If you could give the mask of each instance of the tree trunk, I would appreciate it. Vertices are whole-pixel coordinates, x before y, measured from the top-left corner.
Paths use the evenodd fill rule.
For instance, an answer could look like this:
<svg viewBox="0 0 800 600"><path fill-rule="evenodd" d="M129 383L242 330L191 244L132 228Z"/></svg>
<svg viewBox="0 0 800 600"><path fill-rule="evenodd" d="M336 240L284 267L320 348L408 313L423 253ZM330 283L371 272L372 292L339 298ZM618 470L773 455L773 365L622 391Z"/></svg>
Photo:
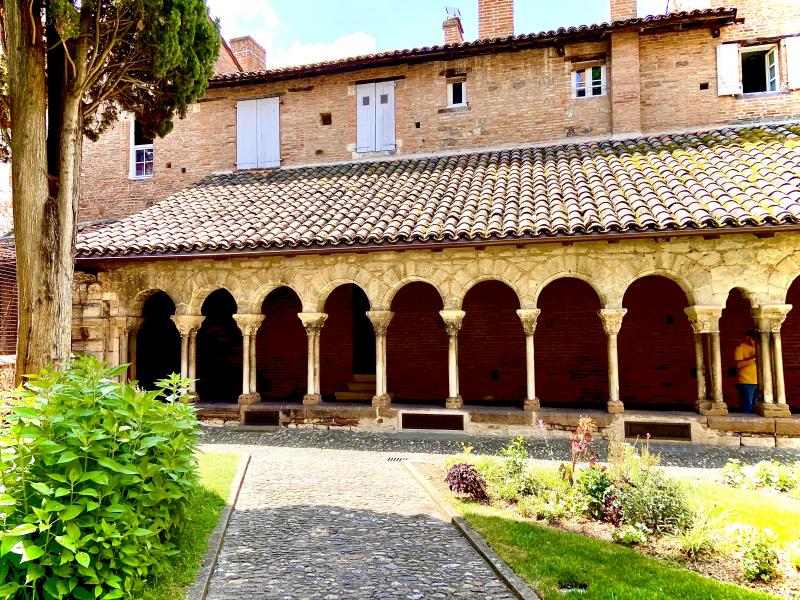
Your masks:
<svg viewBox="0 0 800 600"><path fill-rule="evenodd" d="M49 363L60 364L68 357L70 341L71 284L72 256L66 262L63 257L63 237L58 220L64 218L56 200L50 196L48 187L45 119L46 109L45 53L41 19L41 4L37 1L16 0L5 2L8 48L8 58L13 133L12 140L12 185L19 307L17 358L17 380L24 374L36 372Z"/></svg>

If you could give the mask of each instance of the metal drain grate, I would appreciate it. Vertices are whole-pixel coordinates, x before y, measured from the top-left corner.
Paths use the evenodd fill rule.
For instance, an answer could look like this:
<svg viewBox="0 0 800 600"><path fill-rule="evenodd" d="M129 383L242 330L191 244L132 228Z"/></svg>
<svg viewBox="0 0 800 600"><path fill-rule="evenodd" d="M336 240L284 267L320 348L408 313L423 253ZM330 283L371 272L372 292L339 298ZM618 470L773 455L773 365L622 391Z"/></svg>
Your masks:
<svg viewBox="0 0 800 600"><path fill-rule="evenodd" d="M391 457L387 458L388 463L389 462L398 462L405 461L408 459L405 457Z"/></svg>
<svg viewBox="0 0 800 600"><path fill-rule="evenodd" d="M420 412L403 412L401 415L401 429L443 430L454 431L464 431L464 415L459 413L451 414Z"/></svg>
<svg viewBox="0 0 800 600"><path fill-rule="evenodd" d="M627 421L625 424L625 438L644 438L648 436L654 440L681 441L691 441L691 428L689 423L649 422L635 422Z"/></svg>

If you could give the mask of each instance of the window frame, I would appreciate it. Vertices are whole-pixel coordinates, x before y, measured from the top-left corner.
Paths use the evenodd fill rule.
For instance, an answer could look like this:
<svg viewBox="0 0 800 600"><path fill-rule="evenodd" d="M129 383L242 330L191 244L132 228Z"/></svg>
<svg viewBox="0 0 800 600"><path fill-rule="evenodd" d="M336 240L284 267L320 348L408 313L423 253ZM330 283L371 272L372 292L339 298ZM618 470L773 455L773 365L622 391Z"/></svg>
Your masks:
<svg viewBox="0 0 800 600"><path fill-rule="evenodd" d="M739 60L740 76L743 83L744 81L744 61L745 55L760 52L765 52L764 60L765 91L744 92L743 88L741 94L744 96L754 96L766 94L775 94L781 92L780 77L780 56L778 52L778 44L761 44L752 46L740 46L739 51L740 56ZM774 68L774 75L770 78L770 67Z"/></svg>
<svg viewBox="0 0 800 600"><path fill-rule="evenodd" d="M578 69L571 70L571 77L572 99L582 99L595 98L607 96L607 73L606 64L594 64L590 66ZM599 93L594 93L595 88L599 87L595 84L595 80L592 75L595 68L600 68ZM582 87L578 85L578 79L582 73L583 79ZM584 94L578 94L583 90Z"/></svg>
<svg viewBox="0 0 800 600"><path fill-rule="evenodd" d="M465 107L469 105L468 103L467 86L466 78L455 78L447 81L447 108L452 108ZM456 84L461 84L462 101L459 103L453 103L454 90L453 89Z"/></svg>
<svg viewBox="0 0 800 600"><path fill-rule="evenodd" d="M135 180L153 179L155 170L155 161L154 144L152 141L148 144L135 144L136 133L135 135L136 119L134 115L130 119L130 134L129 167L129 178ZM146 152L149 150L152 154L152 159L149 161L145 160L141 162L143 169L143 174L137 174L137 167L140 163L138 160L138 152ZM148 162L152 165L150 174L146 172Z"/></svg>

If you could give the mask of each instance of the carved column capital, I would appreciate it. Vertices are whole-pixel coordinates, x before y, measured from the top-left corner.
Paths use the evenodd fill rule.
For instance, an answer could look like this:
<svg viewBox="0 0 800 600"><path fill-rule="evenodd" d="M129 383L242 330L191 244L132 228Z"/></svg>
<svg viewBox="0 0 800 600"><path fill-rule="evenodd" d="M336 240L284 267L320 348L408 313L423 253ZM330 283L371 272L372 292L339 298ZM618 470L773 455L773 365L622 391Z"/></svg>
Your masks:
<svg viewBox="0 0 800 600"><path fill-rule="evenodd" d="M775 304L773 305L761 305L754 308L752 312L754 319L758 325L759 331L768 331L776 333L780 332L781 326L787 315L792 310L792 305L788 304Z"/></svg>
<svg viewBox="0 0 800 600"><path fill-rule="evenodd" d="M205 317L201 315L172 315L170 318L175 324L181 336L191 335L197 332L205 319Z"/></svg>
<svg viewBox="0 0 800 600"><path fill-rule="evenodd" d="M441 310L439 313L445 324L448 335L452 336L457 334L461 327L463 319L466 313L462 310Z"/></svg>
<svg viewBox="0 0 800 600"><path fill-rule="evenodd" d="M255 335L264 319L264 314L234 314L233 317L236 322L238 327L243 335L247 336L251 336Z"/></svg>
<svg viewBox="0 0 800 600"><path fill-rule="evenodd" d="M538 318L541 313L541 309L518 309L516 312L522 323L525 335L529 336L534 334L536 327Z"/></svg>
<svg viewBox="0 0 800 600"><path fill-rule="evenodd" d="M298 313L298 317L309 335L314 334L319 334L328 316L328 313Z"/></svg>
<svg viewBox="0 0 800 600"><path fill-rule="evenodd" d="M366 314L371 322L376 335L385 335L389 325L395 313L391 311L367 311Z"/></svg>
<svg viewBox="0 0 800 600"><path fill-rule="evenodd" d="M724 307L720 306L706 306L696 305L683 309L689 320L694 333L702 334L719 333L719 321Z"/></svg>
<svg viewBox="0 0 800 600"><path fill-rule="evenodd" d="M606 335L617 335L620 331L623 319L627 312L627 309L621 308L607 308L598 310L598 315L601 319Z"/></svg>

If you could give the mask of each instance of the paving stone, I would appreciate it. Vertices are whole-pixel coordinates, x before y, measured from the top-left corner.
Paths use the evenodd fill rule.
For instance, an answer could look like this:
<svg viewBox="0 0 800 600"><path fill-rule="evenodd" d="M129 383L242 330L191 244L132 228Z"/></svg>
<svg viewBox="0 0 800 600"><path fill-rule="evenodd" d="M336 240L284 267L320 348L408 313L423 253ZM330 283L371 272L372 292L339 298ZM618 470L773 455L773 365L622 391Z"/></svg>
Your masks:
<svg viewBox="0 0 800 600"><path fill-rule="evenodd" d="M313 432L292 430L295 444L254 446L252 459L213 575L208 596L209 600L308 599L332 600L438 598L508 600L514 597L473 549L443 517L439 516L432 502L397 462L389 462L383 452L309 447L321 438L304 436ZM286 441L288 436L255 434L226 436L241 443ZM222 436L216 431L207 436L205 443Z"/></svg>

